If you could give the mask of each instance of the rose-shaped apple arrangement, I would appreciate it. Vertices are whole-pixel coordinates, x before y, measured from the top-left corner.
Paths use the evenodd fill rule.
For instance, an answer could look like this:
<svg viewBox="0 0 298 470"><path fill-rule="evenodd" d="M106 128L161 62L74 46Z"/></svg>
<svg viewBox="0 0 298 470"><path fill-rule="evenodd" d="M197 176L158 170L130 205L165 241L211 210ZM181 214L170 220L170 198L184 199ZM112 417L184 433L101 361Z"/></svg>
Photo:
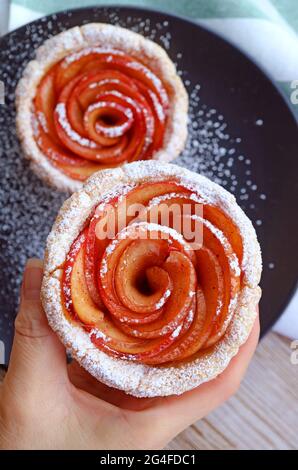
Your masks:
<svg viewBox="0 0 298 470"><path fill-rule="evenodd" d="M184 147L187 136L188 95L174 64L164 49L154 42L130 30L105 23L90 23L71 28L49 38L35 51L35 57L26 66L16 89L17 130L25 155L30 161L31 167L39 177L59 189L73 192L81 188L85 180L96 171L117 167L129 162L149 160L170 161L177 157Z"/></svg>
<svg viewBox="0 0 298 470"><path fill-rule="evenodd" d="M261 255L255 232L250 221L236 203L235 198L222 188L203 177L177 166L150 161L126 164L120 168L98 172L89 179L83 188L66 201L62 207L47 242L42 300L50 324L81 365L101 381L137 396L152 396L182 393L214 377L224 369L248 336L256 315L256 305L260 296Z"/></svg>
<svg viewBox="0 0 298 470"><path fill-rule="evenodd" d="M34 103L35 113L35 139L42 152L62 171L74 179L83 180L95 171L108 167L117 166L122 163L149 158L162 147L169 101L166 89L159 78L147 67L139 61L119 50L99 47L93 47L68 55L49 69L38 86Z"/></svg>
<svg viewBox="0 0 298 470"><path fill-rule="evenodd" d="M97 206L87 225L74 242L67 256L62 279L62 301L68 314L90 332L90 338L97 347L116 357L156 365L172 361L181 361L215 344L225 333L236 307L241 281L241 264L243 253L242 240L238 229L229 217L219 208L206 204L201 197L180 183L171 181L142 184L119 196L108 198ZM193 239L186 241L184 235L187 217L193 224L191 232ZM115 237L109 240L105 225L112 219ZM199 234L202 227L202 241L194 243L194 237ZM168 226L161 225L160 221L167 213ZM173 227L178 225L183 233L178 233ZM124 225L119 232L119 221ZM133 214L133 205L139 214Z"/></svg>

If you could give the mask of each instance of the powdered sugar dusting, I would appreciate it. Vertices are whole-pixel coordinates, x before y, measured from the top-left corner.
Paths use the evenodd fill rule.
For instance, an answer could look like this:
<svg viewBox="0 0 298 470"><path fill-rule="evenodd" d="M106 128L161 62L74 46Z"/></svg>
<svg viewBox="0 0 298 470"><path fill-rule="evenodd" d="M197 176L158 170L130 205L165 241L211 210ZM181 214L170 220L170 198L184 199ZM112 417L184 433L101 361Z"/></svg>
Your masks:
<svg viewBox="0 0 298 470"><path fill-rule="evenodd" d="M157 310L158 309L162 308L165 304L167 300L171 294L171 290L169 289L167 289L164 294L156 304L155 306Z"/></svg>
<svg viewBox="0 0 298 470"><path fill-rule="evenodd" d="M128 360L111 358L92 345L88 334L69 324L65 319L60 302L56 301L55 289L60 289L59 284L54 289L53 284L57 279L46 270L49 274L45 277L43 293L44 306L51 324L66 344L71 345L72 353L91 374L108 384L122 389L136 396L149 396L179 394L215 377L226 367L230 360L237 352L240 345L246 340L256 315L255 306L259 299L260 293L257 283L259 279L260 267L258 255L258 247L252 225L246 227L245 235L249 240L248 245L250 250L249 257L251 266L252 280L244 271L244 285L239 295L230 302L228 316L222 328L227 328L226 332L212 350L189 362L179 364L174 367L151 367ZM121 183L125 188L129 181L132 185L176 177L182 184L186 184L208 200L215 201L243 225L246 219L244 214L235 203L235 199L221 188L205 178L173 165L161 165L156 162L148 161L125 165L122 170L107 171L96 174L87 183L81 195L92 192L89 211L100 201L104 199L113 185L119 189ZM67 236L69 232L60 233L63 218L69 218L68 225L73 228L73 225L80 226L84 219L76 220L76 209L82 204L75 193L64 209L54 228L48 248L48 261L56 257L56 246L61 247L59 237ZM171 330L171 335L178 335L180 331L178 325ZM156 224L152 224L152 230L156 230ZM67 246L65 245L65 255L67 254ZM69 244L73 235L70 233ZM216 235L222 238L221 232ZM169 232L171 229L164 228Z"/></svg>
<svg viewBox="0 0 298 470"><path fill-rule="evenodd" d="M59 123L65 131L68 136L72 141L76 142L85 147L92 148L96 148L97 146L95 142L82 136L75 131L74 130L71 126L67 116L66 107L64 103L61 102L56 105L55 109L55 113L57 113Z"/></svg>
<svg viewBox="0 0 298 470"><path fill-rule="evenodd" d="M7 50L3 52L3 60L0 64L1 76L6 85L6 106L0 106L0 124L2 176L1 193L1 239L5 243L0 255L5 267L5 280L1 285L1 298L13 302L7 307L14 311L16 306L21 275L26 258L33 255L42 257L46 236L65 195L54 191L40 182L29 169L27 164L20 157L21 152L16 136L14 124L14 89L25 64L34 52L32 44L37 48L48 36L70 26L65 17L63 23L56 24L51 20L57 20L54 15L50 18L26 27L22 43L16 41L13 33L7 42ZM55 301L59 293L58 288L59 282L55 284L56 271L48 282L49 297L44 292L50 323L84 366L95 376L104 382L138 396L153 396L162 394L181 393L217 375L224 368L235 353L239 344L244 341L253 320L252 304L257 302L259 295L246 292L239 301L243 307L238 309L233 326L228 334L232 337L232 347L228 340L217 348L212 359L207 357L185 369L177 370L170 368L159 374L158 368L154 374L146 366L133 364L133 368L127 368L124 361L115 361L100 352L86 338L79 328L75 328L62 319ZM244 181L243 188L247 187L245 180L253 175L253 165L237 158L241 153L237 150L241 137L236 137L234 146L233 139L217 122L226 124L223 116L200 101L199 85L194 85L184 80L190 91L191 118L189 125L189 138L186 151L177 163L185 165L194 170L202 172L215 179L233 192L239 194L240 179ZM170 46L171 38L166 25L137 17L127 17L125 22L118 17L117 9L107 10L105 20L128 27L153 39L158 39L167 50ZM12 317L5 311L0 320L0 332L3 325L12 329ZM242 195L243 205L251 205L249 188ZM240 164L245 168L245 178L235 176ZM82 211L72 211L73 220L81 217ZM95 22L99 17L99 10L95 9L92 16ZM265 201L266 195L263 191L260 195L260 200ZM181 53L177 53L178 68ZM230 174L224 175L225 170L230 170ZM255 188L253 180L249 187ZM181 75L185 76L185 71L181 71ZM192 87L197 91L192 93ZM218 136L214 129L218 129Z"/></svg>
<svg viewBox="0 0 298 470"><path fill-rule="evenodd" d="M56 166L51 163L38 146L32 135L32 129L28 128L28 117L32 114L33 102L39 81L48 69L61 58L65 57L65 66L70 65L77 59L87 54L104 50L109 54L110 48L106 49L106 45L116 50L121 49L120 57L124 53L136 58L132 63L132 70L139 71L152 82L154 87L159 90L162 104L166 107L166 114L167 118L162 146L157 150L153 151L151 158L158 160L166 156L166 160L172 160L179 154L185 143L187 132L187 111L188 101L186 91L173 63L163 49L153 42L126 29L102 23L92 23L69 29L47 40L36 52L36 60L29 62L17 89L17 128L22 141L24 153L33 163L32 167L39 175L60 189L73 191L82 186L82 182L71 178L69 174L63 172ZM95 149L99 147L95 141L81 136L71 127L67 117L66 110L61 107L57 109L58 119L61 127L60 132L65 132L68 137L78 144ZM138 159L144 158L147 150L152 141L154 129L154 118L144 106L143 112L146 124L146 133L143 147ZM161 120L165 119L160 110L153 95L149 93L153 107ZM107 57L110 62L114 60L112 55ZM73 52L68 60L69 52ZM131 67L128 62L125 67ZM139 66L137 60L142 62Z"/></svg>
<svg viewBox="0 0 298 470"><path fill-rule="evenodd" d="M111 48L105 47L87 47L80 51L67 56L63 61L62 66L62 67L66 68L67 66L83 57L93 53L110 54L115 54L119 56L124 55L123 51L118 50ZM109 60L113 60L112 56L109 56L112 58Z"/></svg>

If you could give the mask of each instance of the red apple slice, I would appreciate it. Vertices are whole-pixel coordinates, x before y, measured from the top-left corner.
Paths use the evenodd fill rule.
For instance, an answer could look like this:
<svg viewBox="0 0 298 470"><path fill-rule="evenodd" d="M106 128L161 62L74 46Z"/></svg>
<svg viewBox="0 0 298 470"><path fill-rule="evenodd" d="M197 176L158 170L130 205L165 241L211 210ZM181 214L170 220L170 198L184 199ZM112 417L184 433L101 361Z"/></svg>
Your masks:
<svg viewBox="0 0 298 470"><path fill-rule="evenodd" d="M85 230L79 234L79 235L72 244L69 251L64 264L62 277L61 282L61 301L66 313L72 318L76 318L76 313L74 309L71 294L71 277L74 263L86 239L86 230Z"/></svg>
<svg viewBox="0 0 298 470"><path fill-rule="evenodd" d="M66 57L52 67L42 79L36 93L35 107L40 129L36 138L38 145L51 162L71 178L83 181L91 174L99 169L116 166L121 163L149 158L162 144L164 133L168 100L167 93L162 83L149 68L134 59L118 51L109 51L95 47L80 51ZM121 117L115 108L123 106L123 96L127 99L125 106L134 112L133 119ZM88 109L89 105L98 104L106 104L99 110ZM117 120L112 126L104 120L109 118Z"/></svg>
<svg viewBox="0 0 298 470"><path fill-rule="evenodd" d="M94 328L90 338L98 348L113 356L155 365L176 361L186 360L200 351L213 346L223 335L233 315L240 286L240 269L238 259L229 240L224 233L208 220L194 214L194 203L198 201L182 186L173 181L145 184L132 189L120 200L113 196L96 210L88 226L73 244L65 264L62 282L63 288L62 296L67 314L83 323L86 329ZM170 227L164 228L151 222L136 222L139 216L129 211L134 204L144 204L147 217L154 208L162 211L162 207L175 203L179 205L191 201L190 218L201 220L203 227L203 246L193 251ZM118 215L127 215L127 226L110 239L97 237L98 222L110 219L110 210L115 210ZM225 229L231 237L233 231L225 225ZM228 224L230 219L226 218L222 224Z"/></svg>
<svg viewBox="0 0 298 470"><path fill-rule="evenodd" d="M85 275L86 281L90 295L93 301L101 307L102 305L102 301L98 286L98 276L99 266L105 249L109 242L108 238L99 238L98 231L96 234L96 228L99 222L103 217L107 218L106 210L109 205L113 206L113 199L104 205L101 209L97 208L94 215L91 220L88 228L87 235L85 261Z"/></svg>
<svg viewBox="0 0 298 470"><path fill-rule="evenodd" d="M174 341L175 337L170 335L164 338L157 340L140 340L132 338L124 334L113 324L104 311L99 309L94 303L89 295L84 273L84 257L85 243L84 236L80 236L71 250L71 254L72 258L71 263L73 263L70 275L71 307L75 314L74 317L83 323L84 327L89 331L91 330L91 339L96 346L109 354L126 359L141 361L158 353L166 348Z"/></svg>
<svg viewBox="0 0 298 470"><path fill-rule="evenodd" d="M37 143L39 147L46 156L56 165L63 168L63 166L68 167L74 171L75 171L75 167L80 168L85 167L89 164L86 160L82 159L69 151L62 145L51 138L43 129L39 124L37 124L35 137Z"/></svg>
<svg viewBox="0 0 298 470"><path fill-rule="evenodd" d="M84 126L89 136L97 143L104 146L109 146L116 145L119 141L131 127L133 123L133 114L130 109L123 106L117 103L105 101L105 97L95 105L90 105L84 113ZM114 124L107 125L105 122L108 118ZM130 111L130 116L127 112ZM112 137L114 135L117 137Z"/></svg>
<svg viewBox="0 0 298 470"><path fill-rule="evenodd" d="M240 287L240 275L241 273L237 257L232 248L228 240L220 230L209 225L204 224L204 246L208 248L216 257L221 268L224 287L224 291L221 306L215 318L215 321L210 335L204 347L209 347L216 343L225 332L232 318L236 304L236 300Z"/></svg>
<svg viewBox="0 0 298 470"><path fill-rule="evenodd" d="M242 238L239 229L228 216L223 213L222 210L214 206L210 206L206 205L204 208L204 218L210 221L212 225L220 229L228 240L239 261L240 266L241 265L243 254L243 247Z"/></svg>
<svg viewBox="0 0 298 470"><path fill-rule="evenodd" d="M203 247L202 249L196 252L197 260L197 270L198 282L204 294L204 298L206 305L206 314L202 335L203 341L200 341L200 346L205 345L212 332L215 325L221 317L222 310L224 306L224 302L227 301L226 297L228 292L227 287L224 282L223 271L216 255L210 249Z"/></svg>
<svg viewBox="0 0 298 470"><path fill-rule="evenodd" d="M53 118L53 114L57 97L54 89L55 65L49 73L44 76L41 81L37 88L36 94L34 102L35 111L39 122L44 132L48 134L55 143L59 143L57 137Z"/></svg>
<svg viewBox="0 0 298 470"><path fill-rule="evenodd" d="M172 282L167 272L160 267L169 253L167 243L162 243L158 240L134 240L126 249L120 258L115 271L115 288L117 295L123 306L134 312L142 314L146 313L149 314L154 311L162 308L167 299L171 295L172 287Z"/></svg>
<svg viewBox="0 0 298 470"><path fill-rule="evenodd" d="M204 328L207 314L205 298L202 290L198 287L196 295L196 300L192 308L184 321L181 333L174 343L167 348L166 350L155 356L146 360L146 364L155 365L161 364L178 360L182 360L193 355L200 350L206 339L206 328Z"/></svg>
<svg viewBox="0 0 298 470"><path fill-rule="evenodd" d="M55 165L59 167L60 170L68 176L75 180L84 181L95 172L101 170L108 168L112 168L119 165L108 165L98 164L91 162L86 162L85 160L83 165L77 165L77 167L73 165L69 165L61 164L57 162L54 162Z"/></svg>
<svg viewBox="0 0 298 470"><path fill-rule="evenodd" d="M120 322L131 324L147 323L151 322L162 314L162 310L154 309L156 311L140 313L131 310L121 303L115 288L115 275L119 260L124 252L134 241L131 237L134 229L130 229L126 233L120 232L112 243L107 248L103 256L100 267L99 286L101 296L105 304L108 308L112 316ZM159 264L163 261L167 252L167 242L164 240L156 240L155 255L159 260ZM145 244L148 240L144 240Z"/></svg>
<svg viewBox="0 0 298 470"><path fill-rule="evenodd" d="M117 327L113 327L112 323L106 323L106 329L102 330L97 329L93 330L90 335L91 341L101 350L110 355L121 359L140 362L146 362L147 359L155 356L163 351L171 345L176 340L178 333L174 332L167 336L156 339L148 340L142 340L130 337L121 332Z"/></svg>
<svg viewBox="0 0 298 470"><path fill-rule="evenodd" d="M100 309L98 305L94 303L89 294L85 278L84 262L86 241L86 239L82 244L76 257L72 269L70 287L71 291L72 305L78 319L89 327L95 326L101 324L104 320L105 316L104 311L104 306Z"/></svg>
<svg viewBox="0 0 298 470"><path fill-rule="evenodd" d="M114 69L123 73L127 76L131 77L140 81L147 86L158 95L161 102L166 109L168 106L168 99L166 91L161 81L149 68L127 55L115 51L107 53L99 48L90 48L89 52L86 50L67 57L60 62L57 71L55 85L57 90L60 91L74 76L83 71L95 70L99 71L104 68Z"/></svg>
<svg viewBox="0 0 298 470"><path fill-rule="evenodd" d="M147 324L138 323L132 327L127 322L122 324L122 329L129 334L141 338L155 338L169 333L175 330L183 321L187 315L192 304L193 298L195 294L196 284L196 275L194 267L188 257L184 254L178 251L171 251L161 267L167 272L172 283L172 293L168 298L163 308L162 316Z"/></svg>

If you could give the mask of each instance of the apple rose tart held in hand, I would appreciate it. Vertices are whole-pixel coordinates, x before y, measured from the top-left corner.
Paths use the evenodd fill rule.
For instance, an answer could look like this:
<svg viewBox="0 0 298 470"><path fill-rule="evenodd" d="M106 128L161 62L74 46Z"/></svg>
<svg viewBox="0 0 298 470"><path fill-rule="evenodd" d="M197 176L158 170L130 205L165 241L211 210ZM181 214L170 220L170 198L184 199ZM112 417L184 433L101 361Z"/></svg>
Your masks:
<svg viewBox="0 0 298 470"><path fill-rule="evenodd" d="M80 188L85 180L94 172L107 168L118 167L125 163L140 160L173 160L183 149L187 133L187 94L172 62L166 53L160 46L138 34L126 29L106 24L96 23L70 29L47 40L36 52L36 58L28 64L18 85L16 93L17 115L17 128L25 154L38 175L59 189L74 191Z"/></svg>
<svg viewBox="0 0 298 470"><path fill-rule="evenodd" d="M89 178L81 190L75 193L64 203L48 238L45 261L42 294L43 305L50 324L77 361L100 381L136 396L160 396L183 393L220 374L247 338L254 322L257 304L260 297L261 253L253 227L230 193L206 178L174 165L148 161L127 164L120 168L98 172Z"/></svg>

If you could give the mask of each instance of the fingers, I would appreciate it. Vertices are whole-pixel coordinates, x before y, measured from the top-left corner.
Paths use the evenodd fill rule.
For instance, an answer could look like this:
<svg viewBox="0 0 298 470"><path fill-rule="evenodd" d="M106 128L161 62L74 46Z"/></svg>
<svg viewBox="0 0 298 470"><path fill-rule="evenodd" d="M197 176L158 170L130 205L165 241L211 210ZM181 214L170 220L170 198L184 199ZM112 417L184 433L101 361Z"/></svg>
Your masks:
<svg viewBox="0 0 298 470"><path fill-rule="evenodd" d="M148 407L155 399L141 399L131 396L120 390L108 386L100 382L92 376L74 360L73 360L68 367L68 373L70 381L75 387L84 391L104 401L120 408L132 410L142 410Z"/></svg>
<svg viewBox="0 0 298 470"><path fill-rule="evenodd" d="M174 396L170 397L161 398L153 403L153 406L139 414L135 414L133 419L148 424L155 422L160 429L166 442L176 435L188 426L208 414L234 394L235 394L243 378L258 343L260 329L259 322L258 316L248 339L245 344L241 347L238 353L232 360L230 364L224 372L215 379L198 387L197 388L178 397Z"/></svg>
<svg viewBox="0 0 298 470"><path fill-rule="evenodd" d="M24 384L27 383L32 387L33 380L46 380L61 379L61 376L67 377L66 372L66 366L65 353L64 349L57 338L48 325L40 300L40 291L43 273L42 261L35 259L30 259L27 263L24 271L19 310L15 323L15 334L8 373L7 380Z"/></svg>

